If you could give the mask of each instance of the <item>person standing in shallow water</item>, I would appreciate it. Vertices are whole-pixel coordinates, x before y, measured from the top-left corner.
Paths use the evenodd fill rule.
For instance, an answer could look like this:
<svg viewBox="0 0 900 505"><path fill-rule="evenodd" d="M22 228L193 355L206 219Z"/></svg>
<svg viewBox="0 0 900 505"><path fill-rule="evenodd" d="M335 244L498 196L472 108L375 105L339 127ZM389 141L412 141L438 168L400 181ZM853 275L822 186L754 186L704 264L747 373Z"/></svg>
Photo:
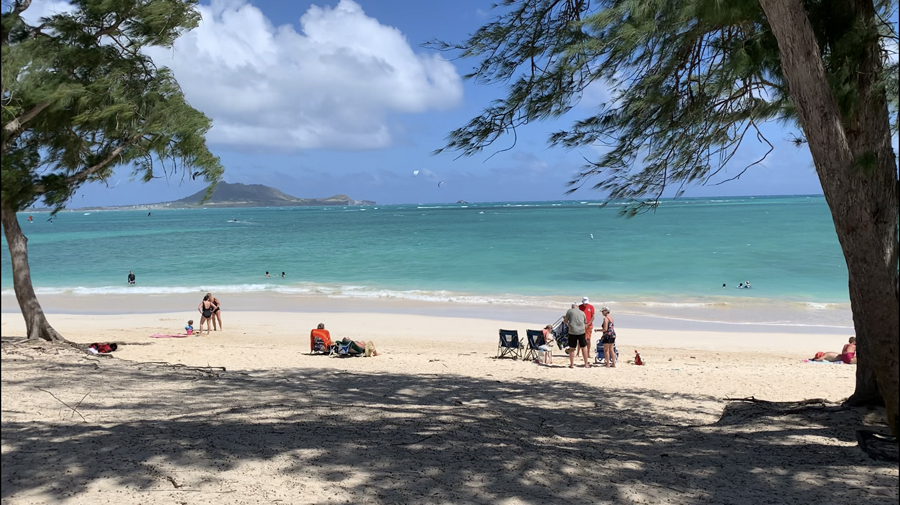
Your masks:
<svg viewBox="0 0 900 505"><path fill-rule="evenodd" d="M127 281L129 285L134 285L136 282L136 278L134 273L130 270L128 275L127 277Z"/></svg>

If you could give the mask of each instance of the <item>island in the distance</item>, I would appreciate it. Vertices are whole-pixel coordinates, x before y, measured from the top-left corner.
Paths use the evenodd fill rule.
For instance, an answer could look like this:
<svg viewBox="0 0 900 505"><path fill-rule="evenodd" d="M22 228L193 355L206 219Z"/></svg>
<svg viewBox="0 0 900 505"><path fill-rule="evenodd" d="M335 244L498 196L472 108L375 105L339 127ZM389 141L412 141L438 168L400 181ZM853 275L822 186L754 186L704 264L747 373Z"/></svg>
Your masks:
<svg viewBox="0 0 900 505"><path fill-rule="evenodd" d="M374 201L353 199L346 195L340 194L325 198L297 198L271 187L259 184L227 183L223 181L216 186L212 195L209 199L202 203L201 202L207 191L203 190L185 198L171 202L157 204L153 206L165 208L208 207L222 208L231 207L273 207L296 206L330 206L375 205Z"/></svg>
<svg viewBox="0 0 900 505"><path fill-rule="evenodd" d="M176 201L122 206L88 207L81 207L77 210L139 210L202 208L268 207L313 206L359 206L376 205L375 201L351 199L348 195L340 194L325 198L297 198L271 187L259 184L227 183L223 181L218 183L209 199L201 203L206 193L205 189L185 198ZM41 211L49 209L33 207L25 211Z"/></svg>

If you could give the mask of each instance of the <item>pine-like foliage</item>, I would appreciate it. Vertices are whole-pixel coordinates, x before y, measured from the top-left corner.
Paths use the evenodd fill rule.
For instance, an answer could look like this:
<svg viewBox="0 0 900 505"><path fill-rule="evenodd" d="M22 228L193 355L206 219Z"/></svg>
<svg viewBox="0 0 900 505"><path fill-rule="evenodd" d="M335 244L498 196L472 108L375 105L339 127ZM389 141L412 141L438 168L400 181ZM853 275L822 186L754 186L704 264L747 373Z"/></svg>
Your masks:
<svg viewBox="0 0 900 505"><path fill-rule="evenodd" d="M460 51L460 57L480 60L468 78L484 83L507 83L507 96L492 103L483 113L449 135L445 149L471 156L524 124L563 115L577 102L588 85L597 82L611 89L611 101L600 105L596 115L574 122L569 129L552 134L549 143L570 148L589 145L607 146L606 154L590 161L570 184L573 191L595 177L594 189L606 192L609 198L631 202L623 212L631 214L655 206L665 190L674 187L676 196L681 195L688 184L708 182L727 165L749 134L772 149L759 127L763 122L773 120L793 123L797 118L780 66L778 44L757 0L505 0L498 5L499 15L473 34L464 44L430 43L433 48ZM864 37L881 37L885 50L882 83L873 93L887 93L897 132L897 36L895 1L876 2L876 23L867 23L847 13L844 0L805 0L805 5L817 36L832 88L844 118L852 117L855 103L878 96L859 97L854 78Z"/></svg>
<svg viewBox="0 0 900 505"><path fill-rule="evenodd" d="M133 176L145 181L161 176L201 177L212 184L219 180L223 171L218 159L206 148L205 135L211 125L210 119L189 105L169 69L156 67L142 49L152 46L170 47L179 34L196 26L199 20L195 0L72 0L73 11L46 17L33 26L20 17L30 5L31 0L4 1L2 20L2 197L4 207L17 211L40 199L56 210L61 209L82 183L107 179L117 165L133 166Z"/></svg>

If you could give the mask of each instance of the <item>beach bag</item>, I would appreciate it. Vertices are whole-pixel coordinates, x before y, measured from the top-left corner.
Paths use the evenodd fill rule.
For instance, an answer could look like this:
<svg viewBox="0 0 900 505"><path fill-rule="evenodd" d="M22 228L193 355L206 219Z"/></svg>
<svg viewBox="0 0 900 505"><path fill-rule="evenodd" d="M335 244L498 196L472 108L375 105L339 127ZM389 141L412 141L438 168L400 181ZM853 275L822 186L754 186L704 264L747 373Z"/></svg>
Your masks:
<svg viewBox="0 0 900 505"><path fill-rule="evenodd" d="M314 352L326 352L327 348L323 339L316 337L314 337L314 341L313 348Z"/></svg>
<svg viewBox="0 0 900 505"><path fill-rule="evenodd" d="M89 348L94 350L101 354L105 354L113 352L117 349L117 343L106 344L108 343L93 343L89 345Z"/></svg>

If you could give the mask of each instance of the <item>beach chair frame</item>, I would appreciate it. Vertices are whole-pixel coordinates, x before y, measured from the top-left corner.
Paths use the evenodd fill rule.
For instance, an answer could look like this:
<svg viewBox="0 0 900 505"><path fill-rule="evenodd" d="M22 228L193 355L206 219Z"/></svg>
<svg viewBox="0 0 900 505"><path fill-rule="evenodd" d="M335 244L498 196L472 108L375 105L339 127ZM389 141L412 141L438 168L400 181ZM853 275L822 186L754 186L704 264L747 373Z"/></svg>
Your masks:
<svg viewBox="0 0 900 505"><path fill-rule="evenodd" d="M564 351L568 346L568 329L563 317L560 317L551 327L555 340L559 349Z"/></svg>
<svg viewBox="0 0 900 505"><path fill-rule="evenodd" d="M318 337L313 337L313 349L310 353L311 355L316 354L322 354L329 355L332 351L332 349L326 346L324 340Z"/></svg>
<svg viewBox="0 0 900 505"><path fill-rule="evenodd" d="M537 360L542 351L538 348L546 343L545 342L542 330L535 330L527 329L526 334L527 346L524 353L523 359L528 360Z"/></svg>
<svg viewBox="0 0 900 505"><path fill-rule="evenodd" d="M598 343L596 344L594 360L595 364L605 364L606 361L602 343L598 339ZM615 343L613 345L613 349L616 356L616 361L619 362L619 353Z"/></svg>
<svg viewBox="0 0 900 505"><path fill-rule="evenodd" d="M517 359L521 358L524 345L520 342L517 330L512 330L500 329L499 334L498 353L497 358L510 357Z"/></svg>

